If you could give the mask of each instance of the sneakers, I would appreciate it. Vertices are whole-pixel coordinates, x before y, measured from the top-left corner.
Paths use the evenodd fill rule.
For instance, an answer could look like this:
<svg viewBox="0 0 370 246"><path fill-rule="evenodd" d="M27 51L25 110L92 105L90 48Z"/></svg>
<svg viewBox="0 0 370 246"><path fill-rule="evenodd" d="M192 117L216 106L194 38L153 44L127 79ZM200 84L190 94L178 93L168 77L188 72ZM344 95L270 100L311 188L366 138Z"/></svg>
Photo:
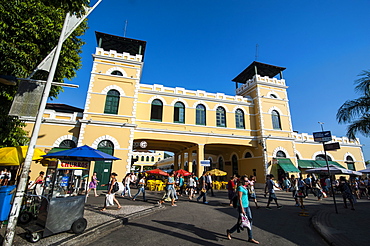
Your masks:
<svg viewBox="0 0 370 246"><path fill-rule="evenodd" d="M267 210L272 210L272 208L270 207L266 207Z"/></svg>
<svg viewBox="0 0 370 246"><path fill-rule="evenodd" d="M280 209L284 206L279 205L281 206L277 206L278 209Z"/></svg>
<svg viewBox="0 0 370 246"><path fill-rule="evenodd" d="M208 202L203 202L204 204L208 204Z"/></svg>

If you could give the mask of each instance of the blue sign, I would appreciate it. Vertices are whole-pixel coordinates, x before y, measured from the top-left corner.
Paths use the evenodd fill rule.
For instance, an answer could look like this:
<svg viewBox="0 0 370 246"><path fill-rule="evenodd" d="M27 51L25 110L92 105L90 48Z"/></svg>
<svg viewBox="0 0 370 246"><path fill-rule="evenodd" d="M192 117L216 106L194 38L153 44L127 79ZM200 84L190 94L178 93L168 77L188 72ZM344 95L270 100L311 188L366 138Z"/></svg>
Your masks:
<svg viewBox="0 0 370 246"><path fill-rule="evenodd" d="M329 131L324 131L322 132L315 132L313 133L314 141L317 142L327 142L332 140L331 132Z"/></svg>

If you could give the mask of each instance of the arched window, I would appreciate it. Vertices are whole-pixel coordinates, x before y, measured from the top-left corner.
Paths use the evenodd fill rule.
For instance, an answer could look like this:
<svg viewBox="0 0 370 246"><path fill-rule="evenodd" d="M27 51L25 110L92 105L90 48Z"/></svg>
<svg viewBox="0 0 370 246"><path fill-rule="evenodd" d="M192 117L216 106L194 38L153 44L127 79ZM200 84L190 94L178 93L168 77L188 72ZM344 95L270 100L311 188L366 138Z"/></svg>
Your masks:
<svg viewBox="0 0 370 246"><path fill-rule="evenodd" d="M280 130L282 129L281 126L280 116L278 112L275 110L273 110L271 114L272 116L272 121L273 129Z"/></svg>
<svg viewBox="0 0 370 246"><path fill-rule="evenodd" d="M224 163L222 157L219 157L218 161L219 167L220 170L224 170Z"/></svg>
<svg viewBox="0 0 370 246"><path fill-rule="evenodd" d="M181 102L176 102L174 106L174 122L177 123L185 123L185 107L183 103Z"/></svg>
<svg viewBox="0 0 370 246"><path fill-rule="evenodd" d="M251 158L252 156L250 152L247 152L244 157L245 158Z"/></svg>
<svg viewBox="0 0 370 246"><path fill-rule="evenodd" d="M59 144L59 148L75 148L76 146L75 142L71 140L66 139L68 140L64 140Z"/></svg>
<svg viewBox="0 0 370 246"><path fill-rule="evenodd" d="M158 158L158 161L162 160L160 159L162 158Z"/></svg>
<svg viewBox="0 0 370 246"><path fill-rule="evenodd" d="M232 158L232 168L233 174L238 174L238 160L236 155L233 155Z"/></svg>
<svg viewBox="0 0 370 246"><path fill-rule="evenodd" d="M278 158L286 158L286 154L282 151L277 151L276 156Z"/></svg>
<svg viewBox="0 0 370 246"><path fill-rule="evenodd" d="M224 108L220 106L216 109L216 125L219 127L226 127L226 113Z"/></svg>
<svg viewBox="0 0 370 246"><path fill-rule="evenodd" d="M154 160L154 155L151 159L151 162L154 162L155 158Z"/></svg>
<svg viewBox="0 0 370 246"><path fill-rule="evenodd" d="M196 107L196 124L199 125L206 125L206 109L204 105L200 104L199 103Z"/></svg>
<svg viewBox="0 0 370 246"><path fill-rule="evenodd" d="M149 118L153 121L162 121L163 104L161 100L157 99L154 99L151 105L151 118Z"/></svg>
<svg viewBox="0 0 370 246"><path fill-rule="evenodd" d="M325 161L325 155L324 154L320 154L316 156L315 159L315 160L320 161ZM331 157L327 155L327 159L328 161L332 161Z"/></svg>
<svg viewBox="0 0 370 246"><path fill-rule="evenodd" d="M123 76L122 72L118 71L119 70L114 70L111 74L111 75L122 76Z"/></svg>
<svg viewBox="0 0 370 246"><path fill-rule="evenodd" d="M236 124L236 128L240 128L244 129L245 128L244 121L244 114L242 110L241 109L237 109L235 112L235 118Z"/></svg>
<svg viewBox="0 0 370 246"><path fill-rule="evenodd" d="M144 156L141 156L141 160L143 163L144 159Z"/></svg>
<svg viewBox="0 0 370 246"><path fill-rule="evenodd" d="M274 94L270 94L270 98L276 98L278 97Z"/></svg>
<svg viewBox="0 0 370 246"><path fill-rule="evenodd" d="M149 156L146 157L146 162L149 162Z"/></svg>
<svg viewBox="0 0 370 246"><path fill-rule="evenodd" d="M111 89L113 90L109 90L106 97L104 113L109 114L117 114L118 112L119 103L120 99L120 94L117 90Z"/></svg>
<svg viewBox="0 0 370 246"><path fill-rule="evenodd" d="M352 157L351 156L347 156L346 159L345 163L347 164L347 168L350 170L356 171L355 167L355 163Z"/></svg>

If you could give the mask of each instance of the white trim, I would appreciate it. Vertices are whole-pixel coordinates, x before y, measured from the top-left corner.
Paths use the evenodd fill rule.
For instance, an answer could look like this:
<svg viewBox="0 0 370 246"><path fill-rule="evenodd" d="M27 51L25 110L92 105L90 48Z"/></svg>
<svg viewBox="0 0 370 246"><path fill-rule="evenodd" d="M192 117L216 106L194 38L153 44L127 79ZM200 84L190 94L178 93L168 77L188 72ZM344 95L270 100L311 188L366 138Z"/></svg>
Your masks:
<svg viewBox="0 0 370 246"><path fill-rule="evenodd" d="M244 116L245 114L246 116L246 111L240 106L235 106L232 111L232 113L234 113L235 114L237 109L243 110L242 111ZM245 120L245 117L244 118Z"/></svg>
<svg viewBox="0 0 370 246"><path fill-rule="evenodd" d="M286 158L290 158L288 151L284 148L280 146L276 148L275 148L273 152L273 157L277 158L275 157L277 157L276 155L278 151L281 151L285 153L286 157Z"/></svg>
<svg viewBox="0 0 370 246"><path fill-rule="evenodd" d="M53 143L53 147L59 147L60 143L64 140L72 140L76 145L77 147L78 140L75 136L71 135L65 135L60 137Z"/></svg>
<svg viewBox="0 0 370 246"><path fill-rule="evenodd" d="M225 113L226 113L230 112L227 107L223 104L221 103L219 103L215 105L213 109L213 111L217 111L218 106L219 107L223 107L225 111ZM225 118L226 120L226 116L225 114Z"/></svg>
<svg viewBox="0 0 370 246"><path fill-rule="evenodd" d="M110 85L106 87L101 91L101 94L107 95L108 91L113 90L111 89L117 90L120 94L120 96L125 96L125 94L124 90L120 87L116 85Z"/></svg>
<svg viewBox="0 0 370 246"><path fill-rule="evenodd" d="M112 67L105 72L107 73L105 74L114 76L119 77L128 77L126 71L119 67ZM118 71L122 73L122 76L118 75L112 75L113 70L114 71Z"/></svg>
<svg viewBox="0 0 370 246"><path fill-rule="evenodd" d="M271 115L273 110L276 110L279 114L280 117L283 116L282 112L278 107L274 106L272 107L268 110L268 114L270 114Z"/></svg>
<svg viewBox="0 0 370 246"><path fill-rule="evenodd" d="M325 152L321 150L322 151L319 151L315 152L312 156L312 160L316 160L316 156L319 155L324 155L325 157ZM335 161L334 157L330 154L331 153L326 152L327 156L329 156L333 162L334 161Z"/></svg>
<svg viewBox="0 0 370 246"><path fill-rule="evenodd" d="M167 106L168 105L166 101L163 97L156 95L152 97L148 100L148 103L152 104L152 102L156 99L158 99L162 101L163 106Z"/></svg>
<svg viewBox="0 0 370 246"><path fill-rule="evenodd" d="M267 98L273 99L281 99L277 93L273 91L269 91L266 96L267 96ZM271 95L277 96L276 97L276 98L275 97L271 97Z"/></svg>
<svg viewBox="0 0 370 246"><path fill-rule="evenodd" d="M345 163L347 160L346 158L349 156L353 159L354 162L356 162L356 160L354 156L354 155L349 152L348 152L344 154L344 159L343 159Z"/></svg>
<svg viewBox="0 0 370 246"><path fill-rule="evenodd" d="M254 158L253 150L252 152L250 149L247 149L243 152L242 159L247 159ZM248 151L251 155L251 157L247 158L245 158L246 153L248 153Z"/></svg>
<svg viewBox="0 0 370 246"><path fill-rule="evenodd" d="M184 104L185 108L189 108L189 107L188 103L183 99L181 98L177 98L175 99L171 102L170 106L173 106L174 108L175 103L180 102Z"/></svg>
<svg viewBox="0 0 370 246"><path fill-rule="evenodd" d="M210 109L206 102L202 100L199 100L193 104L193 108L196 109L197 105L201 104L206 108L206 112L208 110L210 110Z"/></svg>
<svg viewBox="0 0 370 246"><path fill-rule="evenodd" d="M293 151L295 152L295 155L298 155L299 159L300 160L304 159L303 158L301 154L298 150Z"/></svg>
<svg viewBox="0 0 370 246"><path fill-rule="evenodd" d="M119 149L120 147L119 142L113 137L109 135L105 135L103 136L102 136L94 140L92 144L92 148L93 148L97 149L98 145L101 141L108 140L109 140L113 143L114 147L114 149Z"/></svg>

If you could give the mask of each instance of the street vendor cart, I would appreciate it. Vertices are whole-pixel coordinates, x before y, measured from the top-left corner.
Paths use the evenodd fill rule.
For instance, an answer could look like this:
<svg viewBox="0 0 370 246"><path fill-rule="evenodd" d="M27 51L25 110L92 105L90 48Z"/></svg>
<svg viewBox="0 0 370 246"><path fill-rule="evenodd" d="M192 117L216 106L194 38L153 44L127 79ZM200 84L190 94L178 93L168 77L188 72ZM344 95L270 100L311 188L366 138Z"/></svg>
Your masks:
<svg viewBox="0 0 370 246"><path fill-rule="evenodd" d="M87 182L89 177L90 161L94 160L115 160L120 159L104 153L85 145L80 147L43 156L46 158L58 158L58 161L50 161L48 167L46 174L48 178L48 182L46 182L37 220L35 224L27 228L27 237L29 241L36 242L45 237L58 233L71 230L77 234L84 232L87 226L87 222L84 217L84 207L86 199Z"/></svg>

